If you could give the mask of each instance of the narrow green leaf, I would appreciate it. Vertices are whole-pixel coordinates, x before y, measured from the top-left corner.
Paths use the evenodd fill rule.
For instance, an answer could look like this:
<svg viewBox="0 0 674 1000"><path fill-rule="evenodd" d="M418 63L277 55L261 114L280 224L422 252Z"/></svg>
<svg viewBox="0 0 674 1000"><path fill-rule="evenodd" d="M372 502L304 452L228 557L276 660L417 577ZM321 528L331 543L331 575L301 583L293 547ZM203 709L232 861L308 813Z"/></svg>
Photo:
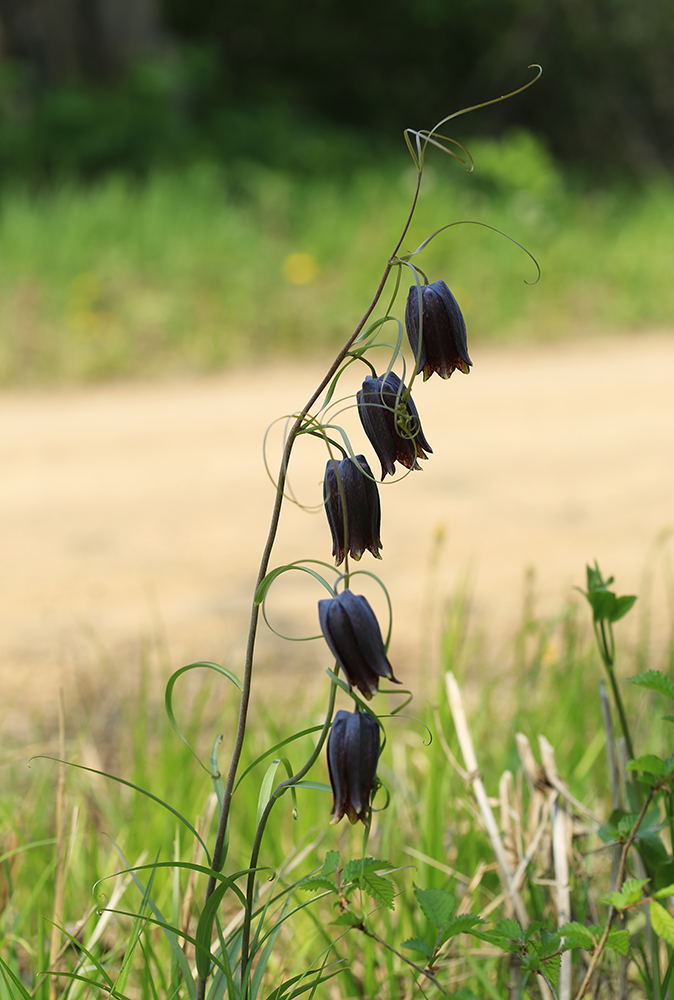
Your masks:
<svg viewBox="0 0 674 1000"><path fill-rule="evenodd" d="M277 577L288 571L297 570L308 574L316 579L327 591L331 595L335 594L330 584L318 572L298 562L289 564L278 567L268 573L261 582L255 593L254 602L257 605L262 604L271 585ZM321 565L327 565L317 560L311 560Z"/></svg>
<svg viewBox="0 0 674 1000"><path fill-rule="evenodd" d="M281 759L275 759L269 766L262 781L258 798L256 818L256 827L258 827L263 813L266 807L273 790L275 782L277 770L281 763Z"/></svg>
<svg viewBox="0 0 674 1000"><path fill-rule="evenodd" d="M332 793L332 789L330 785L322 782L307 780L299 780L292 787L296 789L300 789L311 790L328 793Z"/></svg>
<svg viewBox="0 0 674 1000"><path fill-rule="evenodd" d="M211 950L211 940L214 920L223 898L228 889L233 887L229 879L224 879L216 887L204 906L197 926L195 938L196 938L195 956L198 974L201 979L207 979L210 973L212 959Z"/></svg>
<svg viewBox="0 0 674 1000"><path fill-rule="evenodd" d="M207 846L197 831L188 820L184 817L173 807L151 792L132 782L109 773L87 766L64 760L47 755L37 755L30 760L43 759L65 764L70 767L96 774L135 790L158 804L178 818L190 831L202 846L206 857L210 860L210 856Z"/></svg>
<svg viewBox="0 0 674 1000"><path fill-rule="evenodd" d="M317 725L300 731L281 741L268 749L250 764L246 768L240 775L234 787L235 792L243 780L257 765L287 745L298 740L307 735L310 735L323 729L323 725Z"/></svg>
<svg viewBox="0 0 674 1000"><path fill-rule="evenodd" d="M23 1000L32 1000L31 994L28 991L25 986L12 970L0 956L0 971L7 985L10 997L15 1000L15 996L13 986L17 994Z"/></svg>

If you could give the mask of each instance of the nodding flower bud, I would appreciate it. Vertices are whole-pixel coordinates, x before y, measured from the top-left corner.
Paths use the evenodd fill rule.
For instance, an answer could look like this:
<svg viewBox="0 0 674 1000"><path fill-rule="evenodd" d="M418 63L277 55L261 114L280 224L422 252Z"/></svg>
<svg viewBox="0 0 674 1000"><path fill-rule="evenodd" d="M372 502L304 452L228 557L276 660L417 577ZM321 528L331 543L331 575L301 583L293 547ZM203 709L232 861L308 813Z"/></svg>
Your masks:
<svg viewBox="0 0 674 1000"><path fill-rule="evenodd" d="M405 315L405 320L408 337L414 356L418 358L417 373L423 372L424 382L435 372L446 380L457 369L467 375L472 364L467 351L466 328L462 313L454 297L444 281L440 280L428 285L414 286L409 291ZM419 344L419 299L421 295L422 317L421 344Z"/></svg>
<svg viewBox="0 0 674 1000"><path fill-rule="evenodd" d="M394 676L386 654L380 628L373 610L365 597L353 594L348 588L336 597L318 601L320 627L324 637L338 664L342 668L351 687L356 687L368 701L378 690L380 676L400 684Z"/></svg>
<svg viewBox="0 0 674 1000"><path fill-rule="evenodd" d="M381 558L379 551L381 546L380 533L381 510L378 488L364 455L356 455L355 460L348 457L339 462L327 461L323 487L324 505L333 540L333 555L338 566L343 561L347 552L356 560L360 560L364 551L368 550L377 558ZM344 503L346 507L346 522L349 540L345 540Z"/></svg>
<svg viewBox="0 0 674 1000"><path fill-rule="evenodd" d="M365 824L369 821L371 795L375 781L380 748L379 724L368 712L357 712L338 711L333 721L327 745L327 757L330 780L333 793L332 824L337 824L346 813L351 825L360 820Z"/></svg>
<svg viewBox="0 0 674 1000"><path fill-rule="evenodd" d="M416 407L411 397L404 404L401 397L407 388L395 373L391 372L385 377L369 377L364 380L362 388L357 394L357 407L362 425L381 463L383 480L386 474L394 475L396 460L407 469L419 469L417 458L426 459L432 451L424 436Z"/></svg>

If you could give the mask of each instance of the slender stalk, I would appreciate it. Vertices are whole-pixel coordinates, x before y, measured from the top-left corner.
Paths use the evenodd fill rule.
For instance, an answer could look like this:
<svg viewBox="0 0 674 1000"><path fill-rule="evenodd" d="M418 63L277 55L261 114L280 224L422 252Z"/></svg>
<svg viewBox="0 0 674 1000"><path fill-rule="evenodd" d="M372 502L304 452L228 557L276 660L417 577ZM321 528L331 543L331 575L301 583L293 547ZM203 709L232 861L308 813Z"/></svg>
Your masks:
<svg viewBox="0 0 674 1000"><path fill-rule="evenodd" d="M411 224L418 200L423 172L419 168L416 186L410 210L399 239L385 267L374 297L359 323L339 353L322 381L298 415L288 436L282 457L277 484L276 496L267 539L264 548L255 587L255 594L267 572L277 533L283 501L288 465L295 441L311 408L328 385L347 355L349 350L365 326L380 299L393 265L392 261L400 249ZM255 645L259 618L259 608L254 599L251 612L237 730L224 792L212 862L213 871L219 871L223 863L223 854L234 786L243 746L250 700ZM196 1000L205 1000L206 979L199 977L197 984ZM216 886L216 877L210 876L207 886L205 901L210 897Z"/></svg>
<svg viewBox="0 0 674 1000"><path fill-rule="evenodd" d="M623 703L615 675L615 646L612 625L603 619L594 623L595 634L601 657L609 677L616 707L619 715L621 727L630 759L634 759L635 756Z"/></svg>
<svg viewBox="0 0 674 1000"><path fill-rule="evenodd" d="M423 968L411 960L366 926L364 922L355 927L367 936L376 941L398 957L406 964L431 981L443 994L447 995L448 991L444 988L431 971L427 968Z"/></svg>
<svg viewBox="0 0 674 1000"><path fill-rule="evenodd" d="M580 987L574 1000L581 1000L589 985L591 977L597 965L605 947L614 920L618 912L612 905L609 910L606 926L597 946ZM621 887L624 879L627 856L638 831L640 825L653 798L661 786L654 786L650 790L627 840L623 846L617 880L617 889Z"/></svg>
<svg viewBox="0 0 674 1000"><path fill-rule="evenodd" d="M275 804L287 790L303 778L317 760L329 733L335 704L337 685L333 682L331 686L329 701L324 725L316 745L309 758L296 774L278 784L272 793L260 819L256 832L252 850L247 883L247 907L243 922L241 952L242 992L243 996L247 996L247 989L243 987L244 973L248 964L250 941L250 934L253 912L255 877L262 841L268 820Z"/></svg>

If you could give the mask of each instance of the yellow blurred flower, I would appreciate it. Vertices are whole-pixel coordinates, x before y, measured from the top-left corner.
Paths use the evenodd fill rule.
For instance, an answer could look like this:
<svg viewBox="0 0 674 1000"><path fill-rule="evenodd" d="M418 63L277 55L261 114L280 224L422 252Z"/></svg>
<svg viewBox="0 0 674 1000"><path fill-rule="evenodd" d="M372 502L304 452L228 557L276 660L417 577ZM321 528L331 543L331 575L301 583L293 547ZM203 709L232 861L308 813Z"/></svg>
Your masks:
<svg viewBox="0 0 674 1000"><path fill-rule="evenodd" d="M282 269L285 277L288 282L295 285L302 285L310 283L316 276L318 272L318 264L315 258L310 254L302 252L299 252L288 255L284 260Z"/></svg>

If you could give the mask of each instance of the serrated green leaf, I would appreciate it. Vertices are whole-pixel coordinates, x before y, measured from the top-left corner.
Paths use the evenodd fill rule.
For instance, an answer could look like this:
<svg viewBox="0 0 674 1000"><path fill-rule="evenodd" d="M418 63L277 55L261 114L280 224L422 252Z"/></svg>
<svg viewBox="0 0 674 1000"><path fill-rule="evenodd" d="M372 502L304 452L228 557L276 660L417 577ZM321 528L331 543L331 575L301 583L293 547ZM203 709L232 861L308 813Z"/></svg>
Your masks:
<svg viewBox="0 0 674 1000"><path fill-rule="evenodd" d="M535 952L530 952L522 959L522 970L525 972L529 972L538 973L541 966L541 961Z"/></svg>
<svg viewBox="0 0 674 1000"><path fill-rule="evenodd" d="M478 1000L477 996L474 993L469 987L462 987L458 992L454 994L450 1000Z"/></svg>
<svg viewBox="0 0 674 1000"><path fill-rule="evenodd" d="M329 850L326 854L324 864L321 870L320 874L325 875L329 875L336 871L339 861L340 853L336 850Z"/></svg>
<svg viewBox="0 0 674 1000"><path fill-rule="evenodd" d="M488 931L483 931L473 928L470 932L473 936L490 944L505 952L512 953L518 952L521 948L521 944L494 930Z"/></svg>
<svg viewBox="0 0 674 1000"><path fill-rule="evenodd" d="M525 938L525 932L517 921L512 919L503 919L498 921L496 928L497 932L512 940L524 942Z"/></svg>
<svg viewBox="0 0 674 1000"><path fill-rule="evenodd" d="M297 883L297 888L304 891L314 891L325 890L337 892L337 886L329 877L318 874L314 876L308 876Z"/></svg>
<svg viewBox="0 0 674 1000"><path fill-rule="evenodd" d="M610 620L612 623L616 622L626 615L630 611L637 599L637 596L633 595L624 595L617 598L613 609L610 616Z"/></svg>
<svg viewBox="0 0 674 1000"><path fill-rule="evenodd" d="M660 671L654 670L650 670L628 679L630 683L653 690L665 695L674 700L674 684L670 678Z"/></svg>
<svg viewBox="0 0 674 1000"><path fill-rule="evenodd" d="M560 972L561 966L561 955L555 955L557 956L545 958L542 963L545 974L552 984L553 988L557 989L559 985Z"/></svg>
<svg viewBox="0 0 674 1000"><path fill-rule="evenodd" d="M470 933L473 928L480 925L484 922L482 918L473 914L463 914L449 920L441 929L441 943L443 943L452 937L462 933Z"/></svg>
<svg viewBox="0 0 674 1000"><path fill-rule="evenodd" d="M641 898L643 887L648 883L649 879L629 879L624 882L621 888L621 892L627 899L630 904L637 902Z"/></svg>
<svg viewBox="0 0 674 1000"><path fill-rule="evenodd" d="M649 912L653 931L669 945L674 947L674 919L666 908L655 901L651 901L649 905Z"/></svg>
<svg viewBox="0 0 674 1000"><path fill-rule="evenodd" d="M664 721L673 722L674 724L674 715L666 715L662 717L663 722Z"/></svg>
<svg viewBox="0 0 674 1000"><path fill-rule="evenodd" d="M541 931L540 942L537 948L539 956L544 959L550 956L559 949L561 942L561 937L559 933L554 931L546 930Z"/></svg>
<svg viewBox="0 0 674 1000"><path fill-rule="evenodd" d="M344 865L342 877L344 882L355 881L360 879L361 874L369 870L377 871L386 870L394 867L390 862L370 857L365 858L353 859Z"/></svg>
<svg viewBox="0 0 674 1000"><path fill-rule="evenodd" d="M629 949L629 931L625 930L610 930L606 943L606 947L614 950L623 956L627 956Z"/></svg>
<svg viewBox="0 0 674 1000"><path fill-rule="evenodd" d="M623 894L615 890L606 897L602 897L602 901L612 905L616 910L620 911L624 909L629 905L626 898Z"/></svg>
<svg viewBox="0 0 674 1000"><path fill-rule="evenodd" d="M529 941L532 936L538 932L541 932L547 929L547 925L542 921L535 920L530 923L526 929L524 937L524 941Z"/></svg>
<svg viewBox="0 0 674 1000"><path fill-rule="evenodd" d="M366 893L376 901L390 909L394 909L394 904L395 888L391 880L383 877L375 872L367 869L363 876L362 881L358 883Z"/></svg>
<svg viewBox="0 0 674 1000"><path fill-rule="evenodd" d="M423 954L426 958L430 960L432 954L432 950L425 940L417 937L413 937L408 939L402 943L402 948L411 949L415 950Z"/></svg>
<svg viewBox="0 0 674 1000"><path fill-rule="evenodd" d="M605 843L609 843L612 841L620 839L617 827L611 824L605 824L599 827L598 834L601 840Z"/></svg>
<svg viewBox="0 0 674 1000"><path fill-rule="evenodd" d="M674 895L674 884L670 884L665 887L660 889L652 894L652 897L656 899L668 897Z"/></svg>
<svg viewBox="0 0 674 1000"><path fill-rule="evenodd" d="M665 764L660 758L652 754L647 754L629 761L627 765L626 769L630 771L642 771L660 777L665 776Z"/></svg>
<svg viewBox="0 0 674 1000"><path fill-rule="evenodd" d="M595 940L589 928L577 922L569 922L561 927L559 932L569 945L569 947L580 947L588 951L593 951L595 944Z"/></svg>
<svg viewBox="0 0 674 1000"><path fill-rule="evenodd" d="M414 885L415 896L424 915L437 929L450 920L456 908L457 902L455 896L447 890L438 888L422 889Z"/></svg>
<svg viewBox="0 0 674 1000"><path fill-rule="evenodd" d="M620 911L638 902L642 897L642 888L649 880L630 879L624 883L621 891L615 891L603 899L609 903L616 909Z"/></svg>
<svg viewBox="0 0 674 1000"><path fill-rule="evenodd" d="M346 912L331 923L337 926L342 926L357 927L361 925L361 920L353 913Z"/></svg>
<svg viewBox="0 0 674 1000"><path fill-rule="evenodd" d="M621 818L618 824L618 837L623 840L627 839L638 818L636 814L627 814Z"/></svg>

